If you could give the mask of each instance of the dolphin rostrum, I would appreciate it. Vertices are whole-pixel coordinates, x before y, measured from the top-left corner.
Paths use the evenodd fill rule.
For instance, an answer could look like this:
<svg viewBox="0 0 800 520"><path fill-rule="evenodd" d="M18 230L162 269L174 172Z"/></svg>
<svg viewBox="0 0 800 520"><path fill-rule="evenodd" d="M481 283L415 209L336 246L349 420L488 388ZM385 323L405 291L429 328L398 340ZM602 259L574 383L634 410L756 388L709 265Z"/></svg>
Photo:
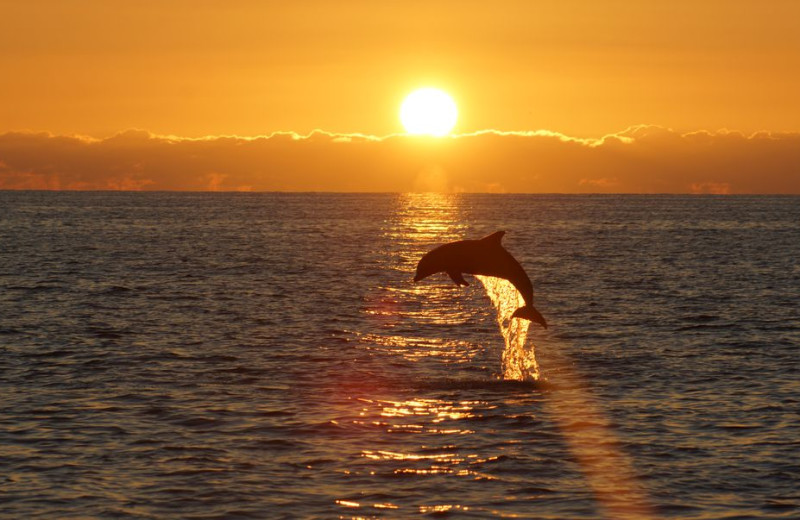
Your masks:
<svg viewBox="0 0 800 520"><path fill-rule="evenodd" d="M414 283L438 272L446 272L456 285L469 285L463 277L464 273L502 278L511 282L523 297L526 306L518 308L511 317L528 319L548 328L545 319L533 305L533 289L531 281L520 264L500 243L506 231L498 231L479 240L462 240L441 245L424 255L417 265Z"/></svg>

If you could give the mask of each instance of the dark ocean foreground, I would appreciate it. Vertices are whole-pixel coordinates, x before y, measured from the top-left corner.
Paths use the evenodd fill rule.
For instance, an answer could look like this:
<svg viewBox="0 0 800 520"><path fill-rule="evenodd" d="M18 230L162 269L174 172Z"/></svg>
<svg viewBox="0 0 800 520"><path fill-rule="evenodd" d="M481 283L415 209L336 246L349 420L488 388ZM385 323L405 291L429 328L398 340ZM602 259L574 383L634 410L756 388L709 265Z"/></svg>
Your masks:
<svg viewBox="0 0 800 520"><path fill-rule="evenodd" d="M800 516L800 197L92 193L0 192L0 518L99 518L381 518L436 517L757 519ZM540 380L502 381L504 346L494 308L479 280L459 289L443 274L412 284L415 261L432 246L461 238L475 238L506 229L504 243L533 278L537 304L551 328L530 327L525 352L535 349Z"/></svg>

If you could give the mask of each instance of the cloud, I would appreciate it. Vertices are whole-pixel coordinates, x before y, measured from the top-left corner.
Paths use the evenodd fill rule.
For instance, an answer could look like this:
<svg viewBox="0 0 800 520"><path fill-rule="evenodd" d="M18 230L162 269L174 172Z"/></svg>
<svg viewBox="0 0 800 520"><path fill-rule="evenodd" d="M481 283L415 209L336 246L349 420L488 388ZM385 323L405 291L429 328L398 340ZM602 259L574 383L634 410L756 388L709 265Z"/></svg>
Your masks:
<svg viewBox="0 0 800 520"><path fill-rule="evenodd" d="M524 132L486 131L438 139L400 135L381 137L358 134L335 134L319 131L306 135L284 132L255 137L219 136L195 139L155 135L135 129L105 139L16 132L0 135L0 189L263 191L406 191L597 193L800 193L800 134L762 132L747 136L733 131L679 133L655 126L638 126L596 139L581 139L546 131Z"/></svg>

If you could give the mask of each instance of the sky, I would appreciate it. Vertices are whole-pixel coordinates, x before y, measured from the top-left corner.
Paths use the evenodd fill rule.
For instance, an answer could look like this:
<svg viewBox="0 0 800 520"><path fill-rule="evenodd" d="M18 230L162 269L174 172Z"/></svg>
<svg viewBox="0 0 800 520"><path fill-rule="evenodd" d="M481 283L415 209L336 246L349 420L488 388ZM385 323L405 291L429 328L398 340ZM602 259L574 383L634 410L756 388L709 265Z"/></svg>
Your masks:
<svg viewBox="0 0 800 520"><path fill-rule="evenodd" d="M623 192L655 192L800 193L796 134L800 131L800 3L794 0L554 1L313 1L279 2L239 0L103 1L0 0L0 71L0 188L101 189L255 189L363 191L424 189L522 191L613 189ZM458 106L457 136L436 140L404 137L397 110L406 94L421 86L435 86L451 94ZM207 165L175 153L210 147L228 154ZM171 145L173 171L159 170L150 141ZM716 155L730 144L735 135L746 145L730 150L739 160L724 160ZM390 167L396 176L378 182L374 167ZM658 140L660 156L636 146ZM475 161L501 173L473 171ZM76 144L68 158L61 155L65 142ZM433 171L441 181L419 181ZM550 145L560 151L551 157L542 150ZM129 157L114 151L123 142ZM648 181L654 170L667 177ZM705 135L705 149L692 138ZM317 153L312 165L302 155ZM764 176L765 163L774 169ZM698 171L701 165L719 170Z"/></svg>

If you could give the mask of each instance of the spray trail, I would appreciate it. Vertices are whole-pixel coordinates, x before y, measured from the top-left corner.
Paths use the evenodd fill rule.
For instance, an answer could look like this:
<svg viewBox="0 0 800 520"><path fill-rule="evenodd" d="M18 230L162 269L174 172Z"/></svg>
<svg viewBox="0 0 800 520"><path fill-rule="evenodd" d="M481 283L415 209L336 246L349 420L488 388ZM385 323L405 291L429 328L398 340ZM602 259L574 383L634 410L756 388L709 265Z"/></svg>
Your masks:
<svg viewBox="0 0 800 520"><path fill-rule="evenodd" d="M502 365L503 379L512 380L539 380L539 368L535 356L535 348L532 343L526 348L527 331L530 325L529 321L525 319L510 319L515 310L524 305L524 300L512 283L504 279L479 275L475 275L484 286L488 296L497 310L497 318L498 324L505 341L505 346L502 356Z"/></svg>

